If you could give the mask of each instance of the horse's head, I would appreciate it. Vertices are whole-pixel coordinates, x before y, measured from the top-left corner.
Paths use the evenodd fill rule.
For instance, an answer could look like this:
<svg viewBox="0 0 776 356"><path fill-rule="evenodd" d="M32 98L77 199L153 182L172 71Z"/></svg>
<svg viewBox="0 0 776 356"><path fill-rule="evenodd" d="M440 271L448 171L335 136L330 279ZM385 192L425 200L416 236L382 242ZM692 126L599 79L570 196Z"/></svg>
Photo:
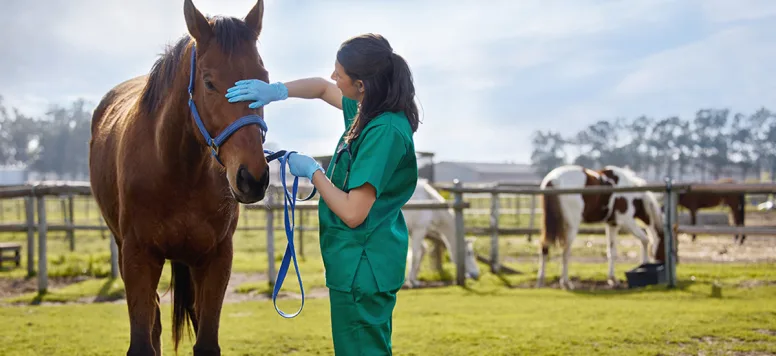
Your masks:
<svg viewBox="0 0 776 356"><path fill-rule="evenodd" d="M635 207L635 217L639 219L647 225L647 230L653 238L652 255L655 260L663 262L666 260L665 249L665 241L664 210L652 192L645 192L642 198L633 200ZM673 256L676 261L677 255L677 239L674 237L673 246Z"/></svg>
<svg viewBox="0 0 776 356"><path fill-rule="evenodd" d="M465 277L470 278L477 280L479 279L480 273L479 265L477 264L476 257L474 249L474 242L477 241L473 238L467 238L465 246Z"/></svg>
<svg viewBox="0 0 776 356"><path fill-rule="evenodd" d="M243 78L254 78L268 82L268 73L255 46L262 28L263 1L259 0L243 20L220 17L208 20L197 10L191 0L184 0L184 14L188 32L195 41L193 75L189 78L193 81L192 98L201 123L212 138L235 129L220 145L209 145L196 123L191 123L193 132L213 156L214 165L223 165L233 195L240 203L252 203L263 199L269 184L269 166L264 155L263 138L266 133L263 123L263 108L250 109L247 103L229 103L225 96L226 90ZM240 118L252 118L261 124L231 125Z"/></svg>

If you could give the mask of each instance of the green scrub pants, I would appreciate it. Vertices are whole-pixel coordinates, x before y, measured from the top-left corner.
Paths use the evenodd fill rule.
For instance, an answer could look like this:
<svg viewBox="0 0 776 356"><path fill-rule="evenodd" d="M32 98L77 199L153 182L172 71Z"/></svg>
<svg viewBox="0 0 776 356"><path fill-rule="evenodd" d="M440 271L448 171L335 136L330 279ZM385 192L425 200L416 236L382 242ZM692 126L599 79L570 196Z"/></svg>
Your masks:
<svg viewBox="0 0 776 356"><path fill-rule="evenodd" d="M362 254L360 262L356 272L351 292L343 292L330 289L330 297L332 332L335 354L339 356L360 355L392 355L392 346L391 342L392 330L392 315L396 302L396 294L399 289L388 292L379 292L375 278L366 255Z"/></svg>

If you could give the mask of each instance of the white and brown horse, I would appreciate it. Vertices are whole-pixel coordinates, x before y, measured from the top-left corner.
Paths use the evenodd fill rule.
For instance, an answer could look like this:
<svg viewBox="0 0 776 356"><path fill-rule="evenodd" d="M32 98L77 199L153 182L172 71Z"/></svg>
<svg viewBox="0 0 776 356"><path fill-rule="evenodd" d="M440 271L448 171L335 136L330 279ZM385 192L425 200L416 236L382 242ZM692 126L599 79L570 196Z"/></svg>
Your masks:
<svg viewBox="0 0 776 356"><path fill-rule="evenodd" d="M541 245L540 264L537 279L537 287L541 287L544 283L546 263L550 246L557 243L563 249L560 285L564 288L572 289L573 285L568 278L568 265L573 243L581 223L605 223L607 239L608 277L609 283L613 285L617 283L614 273L614 263L616 256L616 234L623 226L642 242L642 261L648 263L650 254L656 261L665 261L663 218L660 205L652 192L618 192L594 194L546 194L543 200L544 224ZM647 183L627 169L614 166L607 166L602 170L597 171L576 165L566 165L554 169L545 176L541 184L541 188L577 188L599 186L639 186ZM637 224L636 219L641 220L647 227L646 232ZM648 243L652 241L652 251L648 256Z"/></svg>

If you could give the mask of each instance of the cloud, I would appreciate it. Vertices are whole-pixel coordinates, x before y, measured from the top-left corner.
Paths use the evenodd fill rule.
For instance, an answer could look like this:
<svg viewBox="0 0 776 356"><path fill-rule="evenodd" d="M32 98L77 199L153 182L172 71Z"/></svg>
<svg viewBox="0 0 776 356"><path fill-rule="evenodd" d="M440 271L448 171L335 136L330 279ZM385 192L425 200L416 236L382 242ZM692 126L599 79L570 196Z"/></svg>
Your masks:
<svg viewBox="0 0 776 356"><path fill-rule="evenodd" d="M776 59L774 42L776 7L771 1L679 0L584 1L580 0L525 1L497 0L484 2L442 1L293 1L266 1L263 33L257 45L274 82L313 76L329 78L338 46L348 37L367 32L382 33L411 65L424 120L416 136L416 149L436 152L438 160L529 161L531 133L539 128L571 133L597 120L619 117L691 115L702 106L728 106L736 110L751 111L776 97L776 76L769 67ZM50 102L63 104L75 97L84 97L95 103L112 86L131 77L147 73L163 46L186 33L181 1L142 0L127 2L94 0L58 1L41 8L19 2L4 2L0 7L7 20L0 23L0 45L8 51L0 58L0 92L5 102L31 114L44 112ZM268 139L283 148L314 154L330 154L343 129L341 112L320 101L290 100L270 104L265 110L269 127ZM255 2L246 0L194 0L202 13L243 17Z"/></svg>

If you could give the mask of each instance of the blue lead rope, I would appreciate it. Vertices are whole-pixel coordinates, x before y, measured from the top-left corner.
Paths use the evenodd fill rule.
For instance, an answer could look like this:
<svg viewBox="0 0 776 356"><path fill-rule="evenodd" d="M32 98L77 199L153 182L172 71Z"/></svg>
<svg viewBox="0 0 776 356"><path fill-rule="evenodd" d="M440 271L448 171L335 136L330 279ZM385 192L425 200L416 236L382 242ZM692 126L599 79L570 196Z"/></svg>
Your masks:
<svg viewBox="0 0 776 356"><path fill-rule="evenodd" d="M287 246L279 269L277 275L272 295L273 304L279 315L285 318L293 318L300 314L304 306L305 294L295 252L294 237L295 206L297 200L304 201L311 199L316 193L315 186L308 198L302 199L297 199L298 185L298 181L299 177L294 177L292 192L288 192L286 181L286 165L289 155L296 151L283 151L273 152L265 150L268 162L277 159L280 164L280 178L284 193L284 222L287 239ZM286 314L278 308L276 301L277 296L285 279L292 258L294 264L301 293L301 306L294 314ZM290 206L291 215L289 219L289 207Z"/></svg>

